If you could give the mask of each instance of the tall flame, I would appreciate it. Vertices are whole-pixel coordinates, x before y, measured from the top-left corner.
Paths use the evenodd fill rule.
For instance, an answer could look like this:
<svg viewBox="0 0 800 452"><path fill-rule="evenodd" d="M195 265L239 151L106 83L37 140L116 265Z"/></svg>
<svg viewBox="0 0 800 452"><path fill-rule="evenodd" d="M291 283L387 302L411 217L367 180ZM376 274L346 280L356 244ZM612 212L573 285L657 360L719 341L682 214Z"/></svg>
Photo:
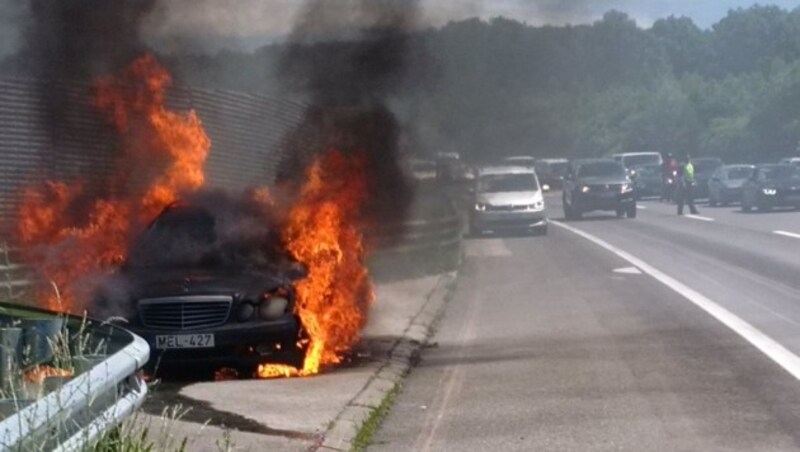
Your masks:
<svg viewBox="0 0 800 452"><path fill-rule="evenodd" d="M194 111L184 114L169 111L165 105L164 93L171 83L171 76L149 53L137 59L119 74L99 79L94 86L94 106L105 113L122 138L122 158L118 165L118 173L109 179L108 197L92 200L78 215L74 212L82 200L83 191L81 183L46 182L42 187L29 187L24 193L17 223L19 240L29 260L37 262L44 276L58 288L58 293L49 290L39 295L41 303L52 310L81 311L80 294L82 277L105 272L122 262L130 239L136 228L149 221L169 204L177 200L180 192L199 189L204 183L203 166L211 144ZM146 186L140 187L137 175L147 179ZM44 249L48 249L51 255L44 254ZM154 167L159 171L152 175Z"/></svg>
<svg viewBox="0 0 800 452"><path fill-rule="evenodd" d="M283 365L265 364L258 367L257 375L262 378L305 376L318 373L322 366L340 363L344 355L356 343L360 331L366 321L366 313L374 298L373 288L364 261L364 249L361 234L358 229L362 207L368 193L365 155L349 156L333 149L317 159L309 168L299 198L289 211L283 233L286 248L293 257L308 267L308 276L296 284L298 298L297 311L309 338L303 369Z"/></svg>

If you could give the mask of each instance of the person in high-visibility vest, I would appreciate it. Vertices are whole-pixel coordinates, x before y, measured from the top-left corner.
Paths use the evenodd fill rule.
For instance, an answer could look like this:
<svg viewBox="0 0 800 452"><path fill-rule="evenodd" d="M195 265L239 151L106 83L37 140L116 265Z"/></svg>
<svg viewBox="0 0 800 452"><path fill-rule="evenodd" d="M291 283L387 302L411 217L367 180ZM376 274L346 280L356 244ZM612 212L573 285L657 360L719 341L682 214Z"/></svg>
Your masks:
<svg viewBox="0 0 800 452"><path fill-rule="evenodd" d="M691 161L691 157L688 153L686 156L686 161L679 173L678 177L677 210L677 215L683 215L684 204L688 205L691 214L697 214L699 213L694 203L694 194L697 182L696 181L695 169Z"/></svg>

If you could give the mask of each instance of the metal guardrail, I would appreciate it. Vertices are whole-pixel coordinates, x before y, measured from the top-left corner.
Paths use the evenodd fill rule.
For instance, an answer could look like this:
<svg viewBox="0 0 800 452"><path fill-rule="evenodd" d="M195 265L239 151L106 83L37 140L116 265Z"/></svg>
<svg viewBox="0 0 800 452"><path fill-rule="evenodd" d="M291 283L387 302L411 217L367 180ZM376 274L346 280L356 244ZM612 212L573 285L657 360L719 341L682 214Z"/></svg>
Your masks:
<svg viewBox="0 0 800 452"><path fill-rule="evenodd" d="M7 242L0 242L0 301L13 301L17 299L27 291L34 284L28 276L29 267L23 264L15 263L17 260L12 257L16 254L17 250L9 246Z"/></svg>
<svg viewBox="0 0 800 452"><path fill-rule="evenodd" d="M373 276L380 280L385 279L390 280L417 277L452 270L458 266L461 260L462 239L464 228L464 221L450 198L443 196L433 196L421 201L427 205L412 214L412 219L396 225L385 225L365 231L366 243L370 250L369 265Z"/></svg>
<svg viewBox="0 0 800 452"><path fill-rule="evenodd" d="M105 333L126 337L129 342L125 347L83 372L43 398L31 403L20 403L16 413L0 421L0 450L51 450L67 452L85 450L86 446L106 430L121 422L142 404L147 393L147 386L138 372L149 360L149 346L145 340L123 329L106 324L98 327L108 329ZM0 300L15 302L31 288L35 282L29 277L30 267L17 263L17 250L3 241L0 245Z"/></svg>
<svg viewBox="0 0 800 452"><path fill-rule="evenodd" d="M130 344L98 364L67 382L61 387L18 411L0 422L0 449L5 450L42 450L75 451L81 450L105 430L121 421L143 402L147 392L147 385L137 371L143 367L149 358L149 347L145 340L119 328L130 336Z"/></svg>

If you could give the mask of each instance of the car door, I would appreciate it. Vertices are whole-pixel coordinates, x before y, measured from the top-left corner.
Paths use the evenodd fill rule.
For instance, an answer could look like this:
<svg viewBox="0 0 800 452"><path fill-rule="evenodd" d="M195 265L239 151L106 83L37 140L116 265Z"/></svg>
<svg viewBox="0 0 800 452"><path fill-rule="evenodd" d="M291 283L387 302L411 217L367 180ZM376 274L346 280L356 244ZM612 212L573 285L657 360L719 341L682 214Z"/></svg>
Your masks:
<svg viewBox="0 0 800 452"><path fill-rule="evenodd" d="M713 172L708 182L709 196L713 199L717 200L720 199L721 186L724 182L725 171L721 168L719 168Z"/></svg>
<svg viewBox="0 0 800 452"><path fill-rule="evenodd" d="M743 204L754 205L756 204L756 195L758 188L758 182L760 175L761 171L759 168L755 168L752 173L750 178L745 181L742 188L742 200Z"/></svg>
<svg viewBox="0 0 800 452"><path fill-rule="evenodd" d="M574 166L570 164L568 169L564 176L562 188L563 198L563 202L568 205L572 206L572 197L575 184Z"/></svg>

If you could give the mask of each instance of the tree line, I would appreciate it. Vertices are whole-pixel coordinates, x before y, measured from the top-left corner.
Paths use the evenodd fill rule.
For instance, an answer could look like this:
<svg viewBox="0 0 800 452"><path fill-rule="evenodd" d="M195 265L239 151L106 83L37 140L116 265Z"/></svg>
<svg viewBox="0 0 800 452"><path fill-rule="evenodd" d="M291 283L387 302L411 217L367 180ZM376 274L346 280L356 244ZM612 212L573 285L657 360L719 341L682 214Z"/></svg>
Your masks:
<svg viewBox="0 0 800 452"><path fill-rule="evenodd" d="M475 160L522 154L544 157L596 156L629 151L657 151L722 157L725 161L769 162L800 151L800 8L791 11L775 6L755 6L731 11L709 29L701 29L687 17L669 17L658 20L649 28L640 27L624 12L610 11L593 24L569 26L532 26L506 18L463 20L413 34L402 85L387 95L405 130L403 145L408 151L424 154L455 150ZM224 51L214 55L161 55L178 79L190 85L284 96L287 92L281 57L286 50L283 44L273 44L251 53ZM305 50L314 58L329 58L333 68L341 55L353 50L349 43L307 44Z"/></svg>

